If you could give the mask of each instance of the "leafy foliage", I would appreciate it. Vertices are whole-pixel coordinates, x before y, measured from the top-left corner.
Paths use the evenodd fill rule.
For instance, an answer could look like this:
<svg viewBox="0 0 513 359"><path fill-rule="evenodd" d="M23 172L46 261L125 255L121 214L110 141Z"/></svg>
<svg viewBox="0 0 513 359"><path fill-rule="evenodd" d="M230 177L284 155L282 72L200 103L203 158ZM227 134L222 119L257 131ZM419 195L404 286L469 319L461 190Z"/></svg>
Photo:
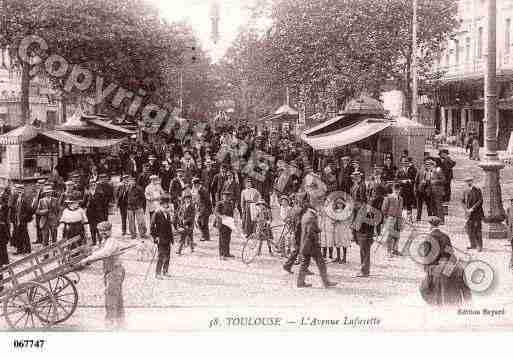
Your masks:
<svg viewBox="0 0 513 359"><path fill-rule="evenodd" d="M384 84L392 81L408 94L410 90L412 47L412 18L413 12L411 0L280 0L270 1L260 0L255 16L270 16L273 25L265 36L256 38L242 32L232 51L227 54L227 61L251 75L238 76L246 79L254 90L265 84L268 88L262 91L261 102L266 102L267 95L288 85L296 95L303 93L310 102L328 101L340 106L346 99L364 91L376 96ZM455 28L456 0L418 0L418 60L421 85L430 83L432 63L449 35ZM252 95L258 96L258 91Z"/></svg>

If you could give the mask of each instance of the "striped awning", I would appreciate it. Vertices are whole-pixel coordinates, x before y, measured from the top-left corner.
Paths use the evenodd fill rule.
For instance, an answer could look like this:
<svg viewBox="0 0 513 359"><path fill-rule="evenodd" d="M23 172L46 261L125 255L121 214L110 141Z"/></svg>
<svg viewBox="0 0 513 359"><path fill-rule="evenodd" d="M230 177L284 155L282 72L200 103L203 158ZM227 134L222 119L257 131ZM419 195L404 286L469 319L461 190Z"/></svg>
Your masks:
<svg viewBox="0 0 513 359"><path fill-rule="evenodd" d="M39 130L35 127L31 125L25 125L17 128L7 133L0 136L0 145L14 145L22 143L34 138L39 134Z"/></svg>
<svg viewBox="0 0 513 359"><path fill-rule="evenodd" d="M333 131L323 134L311 136L304 132L301 138L316 150L323 150L332 149L361 141L391 126L392 122L387 120L371 119L366 119L355 124Z"/></svg>
<svg viewBox="0 0 513 359"><path fill-rule="evenodd" d="M113 146L120 143L127 138L115 139L101 139L91 138L75 135L64 131L54 130L48 130L41 133L43 135L49 138L62 142L70 144L81 147L108 147Z"/></svg>

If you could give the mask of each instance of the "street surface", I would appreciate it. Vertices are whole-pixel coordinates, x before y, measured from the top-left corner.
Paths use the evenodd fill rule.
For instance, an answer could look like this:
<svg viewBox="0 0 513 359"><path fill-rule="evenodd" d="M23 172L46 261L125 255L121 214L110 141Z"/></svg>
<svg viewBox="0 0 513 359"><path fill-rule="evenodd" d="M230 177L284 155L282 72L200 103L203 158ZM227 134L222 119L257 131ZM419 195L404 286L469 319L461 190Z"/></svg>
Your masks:
<svg viewBox="0 0 513 359"><path fill-rule="evenodd" d="M123 256L127 274L124 286L124 296L127 315L127 329L151 331L168 330L184 331L199 330L247 330L251 328L270 330L316 329L310 320L314 317L322 319L340 319L349 325L321 325L324 330L366 330L370 328L403 330L442 329L462 329L470 327L496 329L513 324L513 295L512 274L508 269L510 246L505 240L485 240L483 253L467 252L474 259L480 259L491 265L495 272L496 284L488 293L474 296L473 309L505 309L505 315L495 317L458 315L456 309L448 309L441 315L425 305L418 291L423 274L423 269L409 257L387 258L385 248L374 243L371 264L371 276L367 278L355 278L360 263L358 246L354 244L348 251L348 264L328 264L329 279L340 283L334 289L323 289L318 274L307 278L314 287L306 289L295 288L296 275L291 275L282 270L282 258L269 256L264 244L262 255L248 266L241 262L242 239L232 235L231 252L237 257L228 261L220 261L218 257L217 230L213 229L214 234L211 242L199 242L199 234L195 233L197 246L193 255L187 248L180 257L172 250L170 270L172 277L165 280L155 280L154 275L154 261L145 280L151 260L137 261L135 249ZM95 263L90 268L80 272L79 295L79 306L72 318L58 326L55 330L104 330L104 287L101 263ZM451 155L457 162L453 184L453 195L446 224L442 229L450 235L453 245L465 253L468 242L463 228L464 218L459 203L464 184L462 178L470 174L481 180L482 174L475 162L453 151ZM232 316L253 317L281 317L283 325L267 327L228 326L227 318ZM513 195L513 166L502 170L503 198L506 204ZM379 317L380 325L351 325L348 319L358 317L366 319ZM120 217L117 213L109 218L113 223L114 235L120 235ZM420 233L428 229L424 222L416 226ZM0 319L0 329L7 329L6 323ZM400 241L405 242L408 236L405 232ZM312 262L311 269L317 274L317 269ZM218 317L219 324L212 323Z"/></svg>

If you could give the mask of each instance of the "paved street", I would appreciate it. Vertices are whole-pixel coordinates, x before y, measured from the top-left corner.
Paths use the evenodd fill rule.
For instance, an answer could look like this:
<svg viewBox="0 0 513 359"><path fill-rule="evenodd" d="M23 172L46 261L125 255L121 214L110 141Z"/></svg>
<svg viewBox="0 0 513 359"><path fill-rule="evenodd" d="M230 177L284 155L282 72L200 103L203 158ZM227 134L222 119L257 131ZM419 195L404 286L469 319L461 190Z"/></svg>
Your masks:
<svg viewBox="0 0 513 359"><path fill-rule="evenodd" d="M289 322L279 330L295 330L302 314L310 316L317 315L326 319L338 318L342 320L347 316L381 317L381 328L404 330L408 329L465 328L468 324L468 318L450 311L442 317L425 306L417 290L423 275L422 268L408 257L388 259L382 246L374 244L370 278L353 278L359 268L359 249L354 243L348 252L348 264L328 264L329 278L339 283L335 289L323 290L318 275L309 278L314 288L304 289L295 288L295 275L289 275L281 269L281 259L264 255L248 266L240 261L242 243L240 238L232 238L232 252L237 257L229 261L219 261L217 254L217 233L211 242L199 242L194 254L185 249L183 257L172 253L170 272L173 276L167 280L159 281L154 279L154 264L145 282L145 276L151 261L137 262L135 250L124 256L127 273L124 290L127 313L127 328L131 330L209 330L210 320L233 315L256 316L276 315ZM495 288L487 294L474 297L475 308L505 309L507 314L490 322L488 318L472 318L472 326L499 328L513 323L513 306L511 274L508 270L509 248L504 240L486 241L483 253L470 252L470 257L487 262L494 268L497 280ZM59 326L57 330L104 330L103 285L103 274L100 262L80 273L79 294L79 307L71 319ZM453 154L457 162L450 215L443 229L449 233L453 244L462 252L468 245L463 229L463 216L458 206L463 184L461 178L471 173L479 178L481 170L461 155ZM513 167L503 170L503 195L506 200L513 195ZM119 215L112 216L115 236L120 234ZM423 222L416 228L420 232L425 231L427 227ZM404 232L401 242L405 242L408 234ZM0 320L0 328L6 328L6 324ZM223 326L217 328L226 330L231 328ZM351 326L342 329L359 329ZM311 268L317 273L314 263Z"/></svg>

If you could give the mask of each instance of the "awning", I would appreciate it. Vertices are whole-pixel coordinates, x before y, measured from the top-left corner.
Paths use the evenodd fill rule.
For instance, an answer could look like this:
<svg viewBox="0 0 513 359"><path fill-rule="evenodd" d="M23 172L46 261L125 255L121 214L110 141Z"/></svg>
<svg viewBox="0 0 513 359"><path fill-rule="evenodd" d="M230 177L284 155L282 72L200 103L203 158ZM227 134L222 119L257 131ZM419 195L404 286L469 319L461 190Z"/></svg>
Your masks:
<svg viewBox="0 0 513 359"><path fill-rule="evenodd" d="M314 132L322 129L332 124L337 122L345 116L338 116L331 119L312 127L305 130L304 132L307 136L308 135Z"/></svg>
<svg viewBox="0 0 513 359"><path fill-rule="evenodd" d="M36 137L40 131L32 125L25 125L17 128L7 133L0 136L0 145L14 145L22 143Z"/></svg>
<svg viewBox="0 0 513 359"><path fill-rule="evenodd" d="M100 139L90 138L74 135L63 131L55 130L48 130L46 131L42 131L41 134L49 138L62 142L70 144L81 147L108 147L113 146L123 141L126 138L118 139Z"/></svg>
<svg viewBox="0 0 513 359"><path fill-rule="evenodd" d="M99 119L94 119L86 118L86 121L95 125L117 132L128 135L132 135L136 132L129 130L117 125L109 123L103 120Z"/></svg>
<svg viewBox="0 0 513 359"><path fill-rule="evenodd" d="M301 138L316 150L323 150L336 148L360 141L373 135L383 130L392 125L391 121L381 119L367 119L355 124L325 134L313 136L309 136L304 132Z"/></svg>

